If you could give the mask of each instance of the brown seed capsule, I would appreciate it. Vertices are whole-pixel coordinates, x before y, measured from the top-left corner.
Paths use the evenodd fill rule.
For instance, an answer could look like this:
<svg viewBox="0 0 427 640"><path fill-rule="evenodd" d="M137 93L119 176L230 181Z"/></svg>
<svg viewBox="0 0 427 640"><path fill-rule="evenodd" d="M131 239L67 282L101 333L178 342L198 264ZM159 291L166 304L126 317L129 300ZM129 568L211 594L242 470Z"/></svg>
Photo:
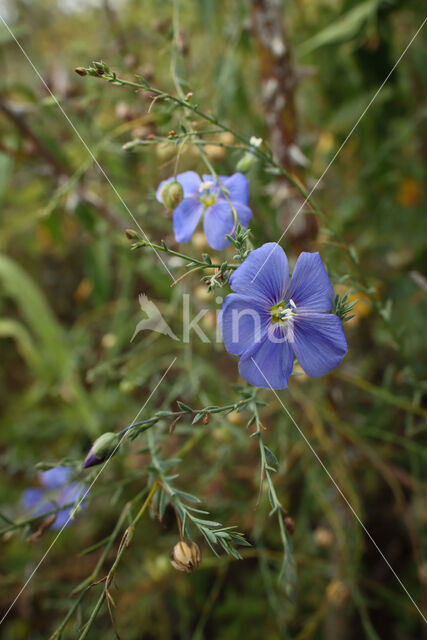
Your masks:
<svg viewBox="0 0 427 640"><path fill-rule="evenodd" d="M187 573L191 573L200 566L201 554L199 546L192 541L186 540L185 541L181 541L176 544L173 549L170 557L172 566L179 571Z"/></svg>
<svg viewBox="0 0 427 640"><path fill-rule="evenodd" d="M295 528L295 521L291 516L287 515L284 518L284 524L286 529L291 536L294 534Z"/></svg>
<svg viewBox="0 0 427 640"><path fill-rule="evenodd" d="M77 67L73 70L79 75L82 76L86 76L87 74L87 72L85 68L81 67Z"/></svg>
<svg viewBox="0 0 427 640"><path fill-rule="evenodd" d="M336 607L341 607L345 604L348 599L349 595L349 591L347 587L344 582L338 579L336 579L329 583L326 589L326 596L329 603Z"/></svg>

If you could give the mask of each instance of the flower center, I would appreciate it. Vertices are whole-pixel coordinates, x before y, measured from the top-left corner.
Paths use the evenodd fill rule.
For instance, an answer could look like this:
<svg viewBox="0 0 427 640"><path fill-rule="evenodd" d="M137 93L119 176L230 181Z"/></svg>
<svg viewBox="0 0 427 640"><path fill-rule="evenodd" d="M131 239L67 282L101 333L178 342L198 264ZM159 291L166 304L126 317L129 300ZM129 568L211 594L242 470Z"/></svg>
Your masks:
<svg viewBox="0 0 427 640"><path fill-rule="evenodd" d="M199 187L200 196L199 197L200 202L207 208L215 204L217 200L218 192L213 181L208 181L206 182L202 182Z"/></svg>
<svg viewBox="0 0 427 640"><path fill-rule="evenodd" d="M296 315L296 306L293 300L291 298L288 302L282 301L276 305L270 307L271 318L273 323L279 323L284 326L290 319Z"/></svg>

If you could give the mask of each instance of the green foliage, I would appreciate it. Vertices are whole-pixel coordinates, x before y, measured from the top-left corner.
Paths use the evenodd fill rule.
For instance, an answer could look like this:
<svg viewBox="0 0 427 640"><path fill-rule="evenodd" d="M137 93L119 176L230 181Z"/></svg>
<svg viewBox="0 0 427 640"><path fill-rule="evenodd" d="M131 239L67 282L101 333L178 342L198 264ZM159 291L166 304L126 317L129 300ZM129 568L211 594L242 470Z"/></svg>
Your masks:
<svg viewBox="0 0 427 640"><path fill-rule="evenodd" d="M228 278L254 246L279 238L296 206L326 168L425 17L417 3L329 1L282 3L295 77L298 143L309 165L288 170L273 157L269 114L262 99L267 85L247 3L216 0L170 2L42 2L6 2L5 18L105 173L101 172L6 29L1 26L2 88L0 99L0 347L1 351L0 492L0 605L3 613L53 542L52 548L0 628L4 638L155 638L262 638L420 638L423 620L353 516L276 397L268 391L239 386L237 363L215 340L218 300L229 291ZM421 32L334 162L297 219L314 210L320 228L316 239L295 239L289 231L281 241L293 265L300 250L320 251L335 287L334 310L343 321L350 350L341 367L323 379L309 379L297 369L280 398L420 608L426 579L425 488L425 318L427 313L425 271L427 220L425 213L425 59ZM159 181L184 170L230 175L240 164L250 180L251 230L239 228L225 252L211 252L199 232L189 244L175 244L170 215L154 198ZM38 485L37 473L59 463L72 467L75 479L90 489L83 509L59 537L21 504L22 491ZM142 316L137 295L146 293L176 335L181 336L182 293L190 293L191 313L205 312L200 322L209 343L192 334L190 344L147 330L131 339ZM191 575L179 574L170 567L169 553L183 534L202 547L202 565ZM121 435L120 453L105 464L83 471L81 466L93 442L106 431Z"/></svg>

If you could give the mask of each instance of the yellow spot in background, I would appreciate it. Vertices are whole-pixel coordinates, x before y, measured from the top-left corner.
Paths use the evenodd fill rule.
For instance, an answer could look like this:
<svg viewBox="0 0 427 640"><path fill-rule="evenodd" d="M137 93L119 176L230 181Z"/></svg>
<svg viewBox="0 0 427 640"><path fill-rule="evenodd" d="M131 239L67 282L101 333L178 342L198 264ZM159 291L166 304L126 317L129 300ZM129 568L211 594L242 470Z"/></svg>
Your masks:
<svg viewBox="0 0 427 640"><path fill-rule="evenodd" d="M206 249L208 246L205 234L201 231L196 231L193 235L192 239L192 243L196 249L201 250L199 251Z"/></svg>
<svg viewBox="0 0 427 640"><path fill-rule="evenodd" d="M220 160L225 157L227 150L226 148L215 144L209 144L204 146L204 150L209 159L214 160ZM224 132L217 137L216 140L221 143L227 145L233 144L235 140L233 135L228 132Z"/></svg>
<svg viewBox="0 0 427 640"><path fill-rule="evenodd" d="M365 292L355 292L349 295L349 302L357 300L357 301L350 313L353 317L345 323L345 327L358 325L359 320L369 315L372 311L372 303L370 298ZM339 284L334 287L336 293L340 294L342 296L346 294L350 289L343 284Z"/></svg>
<svg viewBox="0 0 427 640"><path fill-rule="evenodd" d="M87 300L93 289L93 282L85 278L80 281L80 282L75 291L73 297L77 303L81 303Z"/></svg>
<svg viewBox="0 0 427 640"><path fill-rule="evenodd" d="M362 292L358 292L349 296L349 301L358 300L352 310L352 314L359 318L362 318L367 316L371 313L372 309L372 304L368 295Z"/></svg>
<svg viewBox="0 0 427 640"><path fill-rule="evenodd" d="M420 183L415 180L411 178L404 178L400 183L397 196L397 200L399 204L405 207L409 207L414 205L418 203L421 197L422 189Z"/></svg>
<svg viewBox="0 0 427 640"><path fill-rule="evenodd" d="M240 413L236 411L232 411L227 415L227 419L231 424L235 425L239 425L244 424L245 420L244 416Z"/></svg>
<svg viewBox="0 0 427 640"><path fill-rule="evenodd" d="M327 601L331 604L336 607L340 607L344 605L348 599L349 595L348 589L344 582L338 579L335 579L327 585L326 591Z"/></svg>
<svg viewBox="0 0 427 640"><path fill-rule="evenodd" d="M117 342L117 337L115 334L109 333L105 333L107 334L104 334L101 340L101 344L103 348L107 349L111 348L115 346Z"/></svg>
<svg viewBox="0 0 427 640"><path fill-rule="evenodd" d="M293 373L298 375L293 375L292 379L297 381L298 383L302 383L306 382L309 378L298 363L294 366Z"/></svg>
<svg viewBox="0 0 427 640"><path fill-rule="evenodd" d="M325 131L320 136L316 148L316 152L322 154L326 154L333 150L335 146L335 136L331 132Z"/></svg>

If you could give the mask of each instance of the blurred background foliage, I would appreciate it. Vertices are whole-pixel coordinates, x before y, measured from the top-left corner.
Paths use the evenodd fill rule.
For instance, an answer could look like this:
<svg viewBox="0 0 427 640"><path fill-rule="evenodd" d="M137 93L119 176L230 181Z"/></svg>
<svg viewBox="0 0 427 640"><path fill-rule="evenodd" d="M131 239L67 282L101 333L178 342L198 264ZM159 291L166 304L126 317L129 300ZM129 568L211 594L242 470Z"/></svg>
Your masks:
<svg viewBox="0 0 427 640"><path fill-rule="evenodd" d="M37 462L75 461L77 479L86 477L78 468L96 435L129 425L175 356L177 361L144 410L141 420L159 409L175 409L177 398L196 407L234 402L237 364L214 339L218 301L229 289L218 289L210 296L195 274L171 289L169 276L150 249L132 253L122 230L136 225L4 26L0 27L0 154L0 336L1 362L0 498L3 530L26 519L20 500L25 487L37 485ZM172 2L156 0L2 0L0 12L142 228L152 240L174 246L170 216L154 199L158 182L173 173L177 148L167 136L185 122L184 113L149 95L74 74L73 69L101 58L126 79L141 73L154 87L174 93L173 73L177 73L195 103L248 138L258 136L277 149L266 92L266 62L256 25L256 14L275 6L285 27L286 61L295 120L291 122L294 150L291 171L311 189L425 17L420 2L392 0L289 0L282 3L215 0L180 0L174 26ZM293 262L301 249L320 250L337 290L356 296L355 317L345 325L350 351L341 367L320 381L297 376L280 396L421 609L426 602L426 411L423 407L425 350L427 218L425 214L426 118L425 34L421 32L316 190L315 197L324 215L308 234L286 234L282 244ZM202 542L203 563L193 575L177 574L167 559L179 536L173 510L167 510L162 522L146 515L139 523L113 589L117 630L121 638L257 638L406 640L423 636L424 622L271 392L262 392L264 440L280 461L273 478L280 500L296 523L292 542L297 571L296 589L290 599L277 581L282 554L276 521L268 518L269 504L265 491L259 500L259 454L256 442L248 437L244 413L211 419L208 425L181 422L170 436L166 420L154 428L164 458L181 453L179 488L197 495L216 521L237 526L254 546L243 550L244 560L214 556ZM109 535L126 503L146 486L149 458L141 439L114 458L94 487L84 512L65 530L0 628L2 639L48 638L72 606L71 590L91 573L102 551L80 554ZM296 195L260 161L250 169L253 244L277 239L286 225ZM34 544L27 539L37 522L2 533L0 561L0 608L3 613L54 538L49 530ZM209 308L200 325L212 341L206 345L194 334L189 345L148 331L129 341L142 315L137 298L144 291L180 336L183 292L190 293L193 312ZM206 154L219 174L232 174L242 153L231 133L204 137ZM76 638L92 612L101 587L93 587L64 631L63 638ZM185 145L178 170L206 171L195 146ZM105 606L87 637L116 638ZM206 249L200 233L182 249L195 256ZM166 256L168 267L178 276L179 264ZM111 551L104 563L106 573L114 556ZM148 143L123 149L131 140ZM209 128L195 117L194 127Z"/></svg>

